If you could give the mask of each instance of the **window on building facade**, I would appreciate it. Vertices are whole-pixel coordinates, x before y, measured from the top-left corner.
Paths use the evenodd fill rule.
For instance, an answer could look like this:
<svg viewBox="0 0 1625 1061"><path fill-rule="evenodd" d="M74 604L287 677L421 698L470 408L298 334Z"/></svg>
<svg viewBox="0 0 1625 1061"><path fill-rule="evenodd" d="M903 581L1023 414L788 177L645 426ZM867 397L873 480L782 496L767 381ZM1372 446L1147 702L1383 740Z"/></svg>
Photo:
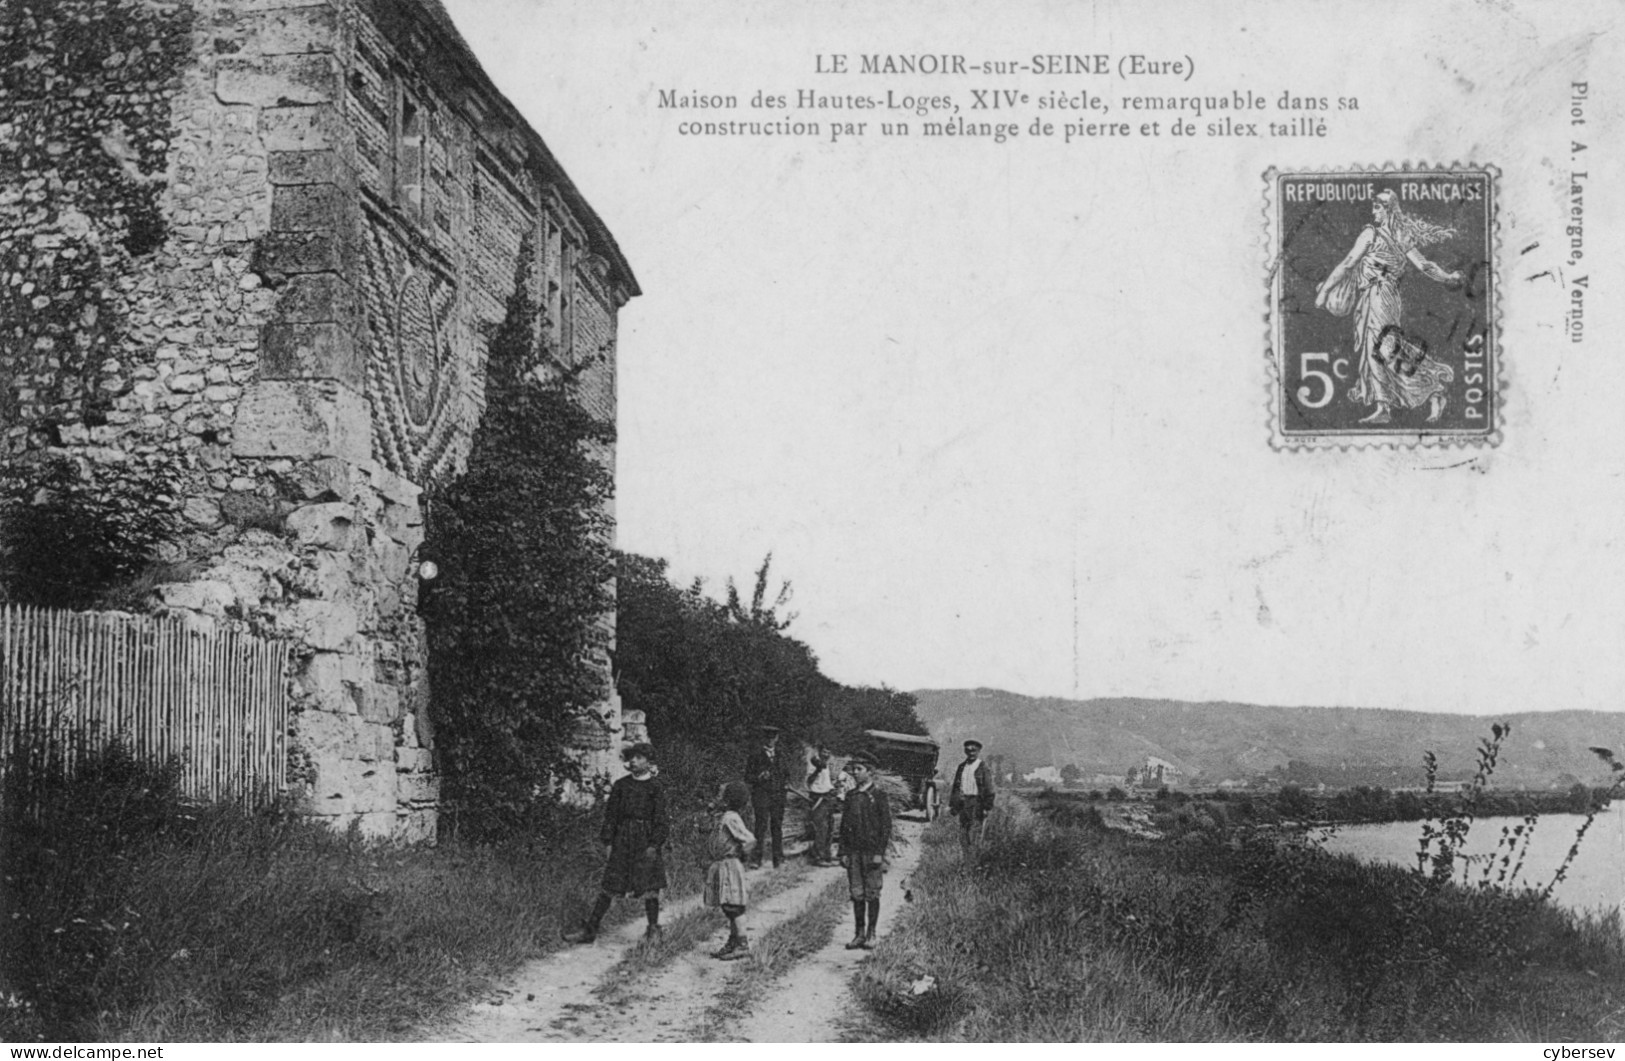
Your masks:
<svg viewBox="0 0 1625 1061"><path fill-rule="evenodd" d="M419 102L409 90L401 88L398 94L399 102L395 140L395 199L400 208L416 221L423 217L425 170L426 166L425 115Z"/></svg>

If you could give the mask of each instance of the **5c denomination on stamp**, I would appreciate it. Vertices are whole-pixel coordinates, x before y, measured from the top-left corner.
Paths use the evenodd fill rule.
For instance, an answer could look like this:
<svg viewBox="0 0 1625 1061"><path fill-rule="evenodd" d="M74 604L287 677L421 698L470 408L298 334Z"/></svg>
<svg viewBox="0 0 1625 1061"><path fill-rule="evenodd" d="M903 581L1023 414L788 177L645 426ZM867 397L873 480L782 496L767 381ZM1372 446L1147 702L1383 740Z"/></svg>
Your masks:
<svg viewBox="0 0 1625 1061"><path fill-rule="evenodd" d="M1266 220L1269 231L1269 339L1272 366L1272 443L1282 447L1445 444L1494 444L1500 437L1498 290L1496 267L1496 170L1488 166L1400 167L1266 172Z"/></svg>

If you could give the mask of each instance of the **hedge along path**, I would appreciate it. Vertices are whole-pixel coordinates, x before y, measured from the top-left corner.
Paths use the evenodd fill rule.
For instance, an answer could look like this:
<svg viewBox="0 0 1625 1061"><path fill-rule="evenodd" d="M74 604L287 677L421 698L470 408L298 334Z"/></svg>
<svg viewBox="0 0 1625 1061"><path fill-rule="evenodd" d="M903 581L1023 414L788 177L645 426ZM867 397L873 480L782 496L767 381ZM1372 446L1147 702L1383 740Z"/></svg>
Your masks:
<svg viewBox="0 0 1625 1061"><path fill-rule="evenodd" d="M645 925L641 916L601 933L596 944L568 948L531 963L497 992L500 1000L475 1003L459 1020L428 1030L420 1040L442 1042L623 1042L690 1041L725 986L748 973L750 961L722 962L709 957L726 940L726 922L718 911L704 909L696 896L666 906L661 917L669 935L695 928L685 918L703 918L694 944L668 962L630 978L618 967L640 947ZM844 870L813 868L796 858L777 871L749 874L753 888L770 881L789 886L753 904L745 916L745 929L753 943L773 926L798 915ZM864 953L845 951L847 921L838 922L831 944L809 959L824 966L816 984L842 1010L853 1005L844 993L846 982ZM918 823L899 822L899 833L908 843L894 860L883 897L881 934L901 901L902 882L919 858ZM774 1032L771 1013L784 1011L784 994L801 970L799 965L754 1012L738 1016L767 1039L783 1041L795 1031ZM823 1012L827 1022L816 1029L819 1035L831 1034L843 1013ZM709 1035L735 1037L727 1025ZM766 1015L766 1023L749 1021L758 1014Z"/></svg>

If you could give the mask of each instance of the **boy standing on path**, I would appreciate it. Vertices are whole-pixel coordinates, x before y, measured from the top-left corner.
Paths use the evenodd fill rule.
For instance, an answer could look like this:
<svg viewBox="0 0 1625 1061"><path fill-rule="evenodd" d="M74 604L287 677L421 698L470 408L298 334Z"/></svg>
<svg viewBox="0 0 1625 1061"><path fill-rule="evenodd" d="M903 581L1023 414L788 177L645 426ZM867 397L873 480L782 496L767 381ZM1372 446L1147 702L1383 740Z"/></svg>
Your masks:
<svg viewBox="0 0 1625 1061"><path fill-rule="evenodd" d="M973 739L964 741L965 759L956 770L950 793L950 809L960 820L962 850L967 853L979 843L985 827L985 820L993 805L994 793L991 772L986 763L978 758L983 744Z"/></svg>
<svg viewBox="0 0 1625 1061"><path fill-rule="evenodd" d="M841 862L847 869L850 895L853 904L855 936L845 949L872 949L878 920L880 894L887 866L886 857L891 837L892 819L888 798L874 783L875 757L860 751L849 760L847 767L856 785L846 796L841 825Z"/></svg>

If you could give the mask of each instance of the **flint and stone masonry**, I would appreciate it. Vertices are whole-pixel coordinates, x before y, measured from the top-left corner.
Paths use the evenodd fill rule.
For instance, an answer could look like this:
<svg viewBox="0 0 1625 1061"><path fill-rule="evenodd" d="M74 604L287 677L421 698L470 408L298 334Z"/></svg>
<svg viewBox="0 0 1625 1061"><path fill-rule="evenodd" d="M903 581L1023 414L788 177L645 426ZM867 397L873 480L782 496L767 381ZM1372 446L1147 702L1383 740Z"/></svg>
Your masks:
<svg viewBox="0 0 1625 1061"><path fill-rule="evenodd" d="M0 32L0 458L12 463L64 456L103 476L142 472L174 486L152 502L180 511L185 531L163 548L179 577L156 588L159 607L290 639L295 647L289 788L318 815L373 836L415 840L434 835L437 786L415 555L423 536L422 490L462 469L483 405L486 330L500 319L517 276L530 276L552 368L585 362L585 397L595 416L614 418L616 313L639 289L611 235L528 124L495 89L435 0L11 0ZM605 770L620 722L614 695L580 730L588 765Z"/></svg>

